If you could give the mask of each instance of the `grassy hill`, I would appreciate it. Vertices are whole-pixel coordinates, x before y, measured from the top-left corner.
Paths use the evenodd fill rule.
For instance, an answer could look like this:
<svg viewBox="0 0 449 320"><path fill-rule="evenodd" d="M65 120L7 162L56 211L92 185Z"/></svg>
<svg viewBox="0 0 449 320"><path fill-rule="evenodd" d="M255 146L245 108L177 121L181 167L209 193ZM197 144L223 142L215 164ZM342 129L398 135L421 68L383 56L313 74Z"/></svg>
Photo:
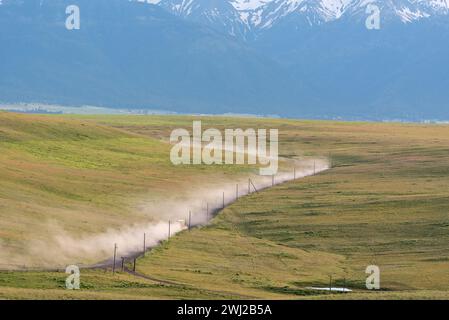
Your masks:
<svg viewBox="0 0 449 320"><path fill-rule="evenodd" d="M448 298L449 236L448 203L449 169L448 127L419 125L311 122L290 123L291 128L285 128L284 135L291 138L292 150L307 150L314 153L331 149L334 168L322 174L282 185L258 194L254 194L229 207L208 227L195 232L181 235L139 262L139 272L163 279L170 279L215 290L221 288L255 297L266 297L273 293L299 297L310 296L309 286L327 287L331 276L336 285L349 287L355 290L355 294L333 297L392 298L414 297L419 298ZM374 264L380 267L383 293L369 294L364 291L366 266Z"/></svg>
<svg viewBox="0 0 449 320"><path fill-rule="evenodd" d="M204 124L220 128L251 127L276 128L280 129L280 155L287 157L332 155L333 169L315 176L290 182L241 199L224 210L208 226L180 233L137 261L137 276L125 273L112 276L110 270L82 270L81 291L71 292L64 289L65 274L60 272L0 272L0 298L130 299L187 298L287 298L346 298L388 299L417 298L449 298L449 245L449 220L447 214L449 206L449 126L437 125L361 123L225 118L203 118ZM91 233L104 231L106 225L119 226L124 220L137 222L150 219L136 210L135 199L151 194L154 199L163 198L164 192L189 188L186 179L200 179L205 182L218 177L246 175L252 170L246 167L173 167L164 160L168 147L166 141L172 128L191 127L192 117L82 116L23 116L0 113L1 174L0 189L1 238L3 243L20 243L30 232L43 237L36 214L52 215L73 232ZM367 292L364 288L366 265L377 264L381 270L381 292ZM327 286L331 277L334 284L355 289L351 294L324 294L306 289L311 286Z"/></svg>
<svg viewBox="0 0 449 320"><path fill-rule="evenodd" d="M165 141L141 131L139 126L130 124L126 128L98 123L87 119L75 119L71 117L22 115L6 113L0 113L0 221L0 268L42 265L56 259L42 259L49 248L45 244L53 234L70 235L77 238L129 225L147 223L160 218L152 209L153 202L162 199L171 199L192 189L192 185L236 176L240 172L255 171L249 167L224 166L219 169L206 166L173 166L169 160L170 145ZM143 127L158 130L159 119L146 118ZM39 242L44 243L29 252L30 243L35 244ZM170 131L159 133L169 138ZM168 220L171 214L167 213L163 219ZM127 122L124 116L122 126ZM49 255L61 254L56 252Z"/></svg>

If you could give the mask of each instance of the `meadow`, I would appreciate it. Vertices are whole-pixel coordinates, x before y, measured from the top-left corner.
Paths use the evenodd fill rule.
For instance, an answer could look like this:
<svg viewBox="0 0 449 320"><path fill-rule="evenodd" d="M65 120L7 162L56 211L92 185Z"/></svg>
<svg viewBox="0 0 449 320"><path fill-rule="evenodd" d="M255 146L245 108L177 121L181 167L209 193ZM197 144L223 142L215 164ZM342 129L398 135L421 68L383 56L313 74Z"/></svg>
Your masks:
<svg viewBox="0 0 449 320"><path fill-rule="evenodd" d="M15 299L261 299L449 299L449 125L289 120L257 118L163 116L37 116L0 113L0 248L16 249L19 253L16 258L0 253L0 267L15 269L0 272L0 298ZM25 244L32 239L44 240L55 223L67 233L86 235L98 233L132 223L144 223L154 218L145 206L167 198L167 194L180 193L192 188L191 184L205 184L247 176L257 169L250 166L172 166L168 160L170 131L176 128L191 128L192 120L200 118L208 126L219 128L278 128L280 133L280 156L287 158L326 157L331 159L332 168L317 175L285 183L240 199L220 212L208 225L179 233L138 260L136 274L120 271L113 276L110 269L82 269L80 291L65 291L65 274L60 271L18 271L18 266L27 254ZM381 291L373 292L365 289L365 267L378 264L381 271ZM354 291L346 294L329 294L307 288L328 286L330 281L336 286L346 286ZM23 264L39 263L38 257L30 256Z"/></svg>

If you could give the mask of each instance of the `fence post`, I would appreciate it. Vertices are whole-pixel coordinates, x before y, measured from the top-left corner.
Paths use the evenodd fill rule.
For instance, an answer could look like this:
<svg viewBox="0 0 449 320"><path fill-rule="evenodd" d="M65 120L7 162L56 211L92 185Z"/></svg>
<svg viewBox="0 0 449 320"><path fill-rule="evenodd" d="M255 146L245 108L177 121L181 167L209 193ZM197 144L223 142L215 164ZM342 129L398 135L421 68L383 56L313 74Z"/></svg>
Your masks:
<svg viewBox="0 0 449 320"><path fill-rule="evenodd" d="M124 271L124 264L125 258L123 257L121 257L122 262L121 265L121 269L123 273Z"/></svg>
<svg viewBox="0 0 449 320"><path fill-rule="evenodd" d="M115 274L116 258L117 249L117 245L115 242L114 247L113 263L113 269L112 267L113 274Z"/></svg>

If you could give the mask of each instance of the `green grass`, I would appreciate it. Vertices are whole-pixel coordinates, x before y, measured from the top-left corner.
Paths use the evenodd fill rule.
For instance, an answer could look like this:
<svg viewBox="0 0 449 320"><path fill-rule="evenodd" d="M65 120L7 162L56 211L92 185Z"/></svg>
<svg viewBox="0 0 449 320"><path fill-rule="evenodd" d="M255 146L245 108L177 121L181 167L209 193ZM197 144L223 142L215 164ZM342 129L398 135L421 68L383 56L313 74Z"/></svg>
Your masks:
<svg viewBox="0 0 449 320"><path fill-rule="evenodd" d="M449 126L435 125L363 123L212 117L205 117L203 122L205 127L279 128L280 132L280 154L285 157L332 155L333 169L322 174L282 185L241 199L220 213L209 226L179 234L138 261L138 272L145 276L169 282L170 284L124 274L112 276L110 272L82 270L83 289L78 292L69 292L62 287L64 273L0 273L0 298L123 299L196 298L219 299L227 298L322 299L449 299L449 201ZM172 167L165 159L168 148L166 143L171 129L181 127L190 128L193 117L87 116L53 116L41 117L19 116L0 113L0 136L1 153L0 208L0 239L13 246L27 237L24 233L44 218L58 219L72 232L92 233L103 231L105 226L119 226L124 220L139 222L141 218L132 202L143 195L158 200L169 190L182 191L192 177L205 181L225 175L238 176L252 171L246 167ZM381 268L382 292L368 292L364 287L366 265L375 264ZM345 285L355 290L350 294L329 294L308 290L310 286L327 287L331 275L336 285Z"/></svg>
<svg viewBox="0 0 449 320"><path fill-rule="evenodd" d="M306 123L298 135L294 129L287 128L287 133L298 138L291 140L291 150L306 150L314 155L325 150L332 153L335 167L330 171L298 181L288 183L246 198L228 208L216 218L212 226L199 231L198 239L191 239L191 235L180 235L180 239L174 240L163 253L157 252L140 262L140 271L181 280L190 284L199 283L204 287L222 286L230 289L233 278L231 270L237 269L240 274L249 274L238 283L238 292L256 292L258 297L275 292L308 297L307 286L328 286L330 274L340 285L343 281L357 293L344 295L344 298L395 298L448 298L449 280L448 273L449 239L447 219L449 188L448 169L447 126L433 126L390 124L359 124L318 122ZM372 263L381 267L383 293L368 293L364 290L365 268ZM195 264L207 270L216 266L217 257L233 265L229 268L222 264L209 279L198 274L190 274L169 268L170 265ZM278 263L273 263L257 250L263 245L273 245L273 251L280 253ZM231 247L250 254L244 259L238 259L223 242L232 243ZM218 241L213 229L227 235L227 240ZM296 259L285 258L282 251L287 249ZM186 251L198 244L201 254ZM259 243L254 249L244 247L255 240ZM181 248L187 252L186 257L182 260ZM311 141L313 136L313 143L304 146L304 141ZM239 235L243 243L234 243ZM326 255L332 255L333 259L325 260ZM317 145L325 145L321 151Z"/></svg>
<svg viewBox="0 0 449 320"><path fill-rule="evenodd" d="M142 209L147 204L180 191L191 189L191 182L211 181L225 177L235 177L239 174L256 170L248 166L225 166L218 168L207 166L173 166L169 160L170 144L158 138L139 133L139 127L120 128L102 124L102 117L97 118L98 122L67 117L18 115L0 112L0 250L0 269L18 264L10 255L3 253L8 249L18 254L25 254L27 243L37 240L45 240L52 229L58 228L71 235L82 236L137 223L149 222L153 217ZM158 120L143 116L146 128L157 128ZM37 259L31 255L25 264L33 266Z"/></svg>
<svg viewBox="0 0 449 320"><path fill-rule="evenodd" d="M66 300L107 299L178 299L234 299L239 297L236 295L226 295L219 292L212 292L183 285L170 284L166 284L141 278L118 272L114 276L101 270L90 270L86 271L82 271L80 290L65 290L65 280L67 275L61 272L2 272L0 279L0 299L62 299Z"/></svg>

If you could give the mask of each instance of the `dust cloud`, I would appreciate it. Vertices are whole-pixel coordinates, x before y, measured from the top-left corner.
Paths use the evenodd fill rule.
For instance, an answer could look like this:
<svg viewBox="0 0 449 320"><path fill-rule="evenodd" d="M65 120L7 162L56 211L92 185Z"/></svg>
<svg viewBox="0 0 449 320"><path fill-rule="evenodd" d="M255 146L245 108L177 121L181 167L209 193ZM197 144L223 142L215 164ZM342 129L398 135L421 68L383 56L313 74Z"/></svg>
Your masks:
<svg viewBox="0 0 449 320"><path fill-rule="evenodd" d="M110 229L103 233L78 237L70 234L56 224L51 226L44 240L29 241L24 248L17 250L11 248L0 242L0 269L7 269L58 269L73 264L81 266L107 265L111 260L114 250L114 244L117 244L117 258L133 256L143 251L145 234L145 244L147 248L158 246L160 242L168 239L169 231L172 236L186 229L188 225L195 226L206 225L221 208L234 202L237 196L237 184L238 186L238 197L242 197L248 194L248 178L254 185L250 185L250 190L254 193L254 187L259 191L272 186L273 181L271 176L262 176L254 175L245 177L232 181L215 181L199 186L192 186L191 190L187 191L168 201L153 202L146 208L152 217L152 221L146 224L132 225L125 226L118 229ZM275 185L295 179L299 179L329 169L329 160L322 158L315 159L289 160L289 172L279 172L274 178Z"/></svg>

